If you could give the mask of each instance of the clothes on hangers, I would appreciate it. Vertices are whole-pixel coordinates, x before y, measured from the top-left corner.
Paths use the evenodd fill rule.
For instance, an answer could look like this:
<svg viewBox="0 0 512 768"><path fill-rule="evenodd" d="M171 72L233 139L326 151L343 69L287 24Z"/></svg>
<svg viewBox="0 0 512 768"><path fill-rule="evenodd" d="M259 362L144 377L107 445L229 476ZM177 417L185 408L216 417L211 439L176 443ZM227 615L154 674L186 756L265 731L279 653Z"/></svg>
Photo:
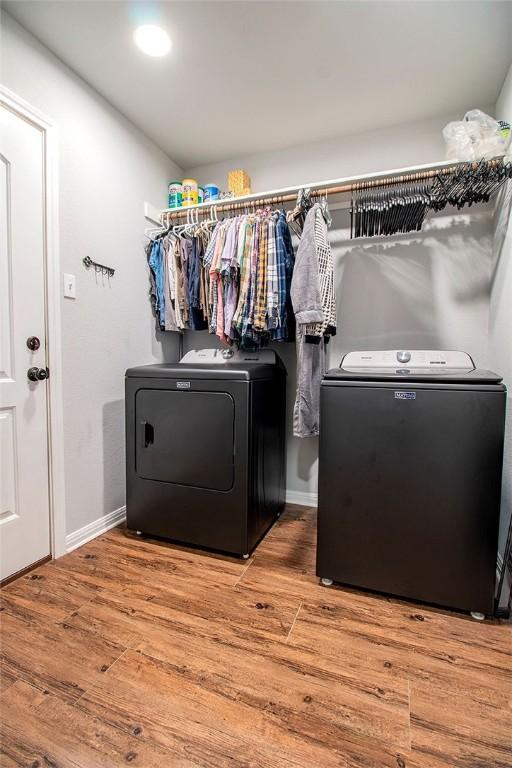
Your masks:
<svg viewBox="0 0 512 768"><path fill-rule="evenodd" d="M325 345L329 338L336 333L336 302L334 284L333 260L327 232L327 223L322 204L316 203L307 213L297 253L291 286L291 297L297 325L296 335L297 349L297 389L294 407L293 426L294 435L300 437L319 435L320 385L325 370Z"/></svg>
<svg viewBox="0 0 512 768"><path fill-rule="evenodd" d="M186 227L183 232L170 231L154 240L148 248L148 261L151 272L153 304L160 328L164 330L208 330L227 345L235 344L244 349L254 349L274 341L292 340L294 333L293 311L291 307L290 292L294 261L294 255L291 237L284 212L264 210L223 220L215 224L214 228L204 226Z"/></svg>
<svg viewBox="0 0 512 768"><path fill-rule="evenodd" d="M328 237L329 212L325 203L312 205L308 195L301 213L296 206L294 221L301 237L296 259L286 215L282 210L264 210L223 220L209 226L185 227L183 231L171 230L149 244L147 252L151 275L151 299L161 330L207 329L225 344L238 346L243 349L254 349L274 341L291 341L295 336L297 347L297 387L293 421L294 435L304 437L319 435L320 384L325 368L325 344L336 331L336 307L332 255Z"/></svg>

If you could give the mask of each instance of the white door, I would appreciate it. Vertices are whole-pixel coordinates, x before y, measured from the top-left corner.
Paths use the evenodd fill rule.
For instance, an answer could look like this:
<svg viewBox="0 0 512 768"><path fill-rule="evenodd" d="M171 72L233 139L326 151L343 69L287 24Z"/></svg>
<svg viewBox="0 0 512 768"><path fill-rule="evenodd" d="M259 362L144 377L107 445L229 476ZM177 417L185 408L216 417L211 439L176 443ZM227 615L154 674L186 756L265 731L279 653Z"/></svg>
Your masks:
<svg viewBox="0 0 512 768"><path fill-rule="evenodd" d="M0 581L49 555L50 543L47 402L47 383L42 377L46 374L45 295L44 263L45 259L44 135L39 129L0 103ZM29 346L38 346L32 337L40 341L40 348L32 350ZM27 375L30 368L36 380L32 382Z"/></svg>

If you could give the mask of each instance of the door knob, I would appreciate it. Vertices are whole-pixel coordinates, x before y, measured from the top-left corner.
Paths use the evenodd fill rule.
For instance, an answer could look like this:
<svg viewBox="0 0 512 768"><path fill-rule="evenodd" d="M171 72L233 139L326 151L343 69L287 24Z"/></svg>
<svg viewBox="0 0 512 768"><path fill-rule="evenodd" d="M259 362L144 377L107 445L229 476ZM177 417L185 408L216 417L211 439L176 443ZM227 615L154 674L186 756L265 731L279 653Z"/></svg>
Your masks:
<svg viewBox="0 0 512 768"><path fill-rule="evenodd" d="M29 380L34 382L46 380L49 376L49 370L46 368L31 367L27 372L27 376Z"/></svg>
<svg viewBox="0 0 512 768"><path fill-rule="evenodd" d="M33 351L37 351L40 347L40 342L39 338L35 336L32 336L28 338L26 343L28 348Z"/></svg>

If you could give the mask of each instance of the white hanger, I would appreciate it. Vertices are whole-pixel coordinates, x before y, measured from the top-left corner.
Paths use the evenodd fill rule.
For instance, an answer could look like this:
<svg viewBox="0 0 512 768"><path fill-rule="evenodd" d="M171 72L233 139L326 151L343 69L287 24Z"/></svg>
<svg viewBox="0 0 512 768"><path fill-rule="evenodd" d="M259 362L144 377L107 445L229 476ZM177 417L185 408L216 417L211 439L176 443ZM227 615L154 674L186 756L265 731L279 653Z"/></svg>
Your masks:
<svg viewBox="0 0 512 768"><path fill-rule="evenodd" d="M167 227L160 225L162 226L146 228L144 231L144 236L152 241L156 235L160 234L166 231Z"/></svg>

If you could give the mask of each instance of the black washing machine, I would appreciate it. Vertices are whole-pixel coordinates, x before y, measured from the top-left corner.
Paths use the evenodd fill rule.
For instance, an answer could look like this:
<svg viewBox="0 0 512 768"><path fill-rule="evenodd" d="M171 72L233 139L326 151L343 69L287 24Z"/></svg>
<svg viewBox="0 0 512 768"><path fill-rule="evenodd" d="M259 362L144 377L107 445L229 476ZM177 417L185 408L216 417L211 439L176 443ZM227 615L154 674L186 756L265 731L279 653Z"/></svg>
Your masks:
<svg viewBox="0 0 512 768"><path fill-rule="evenodd" d="M126 373L126 449L127 524L130 529L196 546L247 556L276 519L285 502L285 395L286 373L281 361L272 350L249 353L207 349L188 352L178 364L150 365L128 369Z"/></svg>
<svg viewBox="0 0 512 768"><path fill-rule="evenodd" d="M506 392L499 376L490 372L476 370L470 356L462 352L400 351L348 353L339 367L328 372L321 385L317 574L327 583L336 582L481 614L494 614Z"/></svg>

